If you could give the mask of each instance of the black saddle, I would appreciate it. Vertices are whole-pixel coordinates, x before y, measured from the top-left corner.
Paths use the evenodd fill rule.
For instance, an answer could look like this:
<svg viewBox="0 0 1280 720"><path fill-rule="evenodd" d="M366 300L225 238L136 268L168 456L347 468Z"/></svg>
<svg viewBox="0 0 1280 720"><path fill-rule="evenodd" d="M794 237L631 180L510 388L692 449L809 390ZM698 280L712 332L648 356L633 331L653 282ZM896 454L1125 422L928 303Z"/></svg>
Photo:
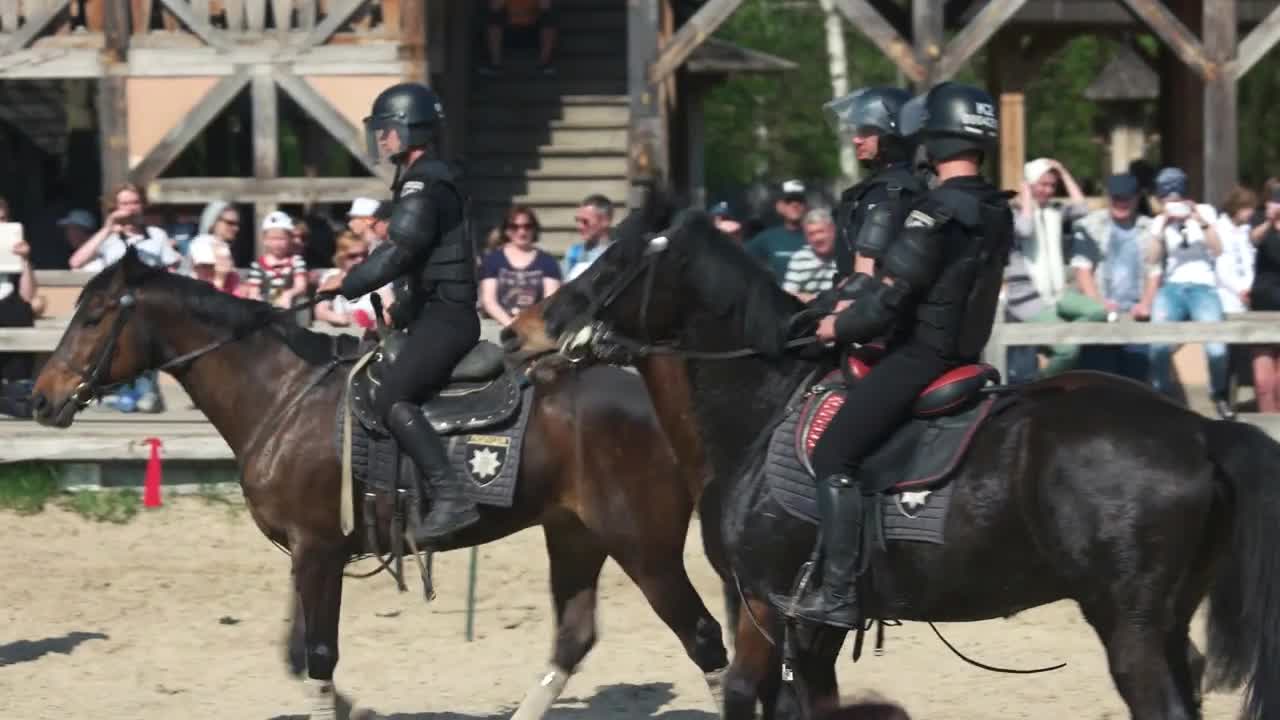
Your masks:
<svg viewBox="0 0 1280 720"><path fill-rule="evenodd" d="M423 413L438 434L445 435L487 427L504 421L514 416L520 407L521 397L520 386L513 374L505 370L503 350L494 343L482 340L453 368L448 386L421 406ZM397 361L406 337L401 331L391 331L386 334L370 359L349 382L348 399L350 410L363 426L372 433L386 435L387 431L373 410L376 402L382 368Z"/></svg>

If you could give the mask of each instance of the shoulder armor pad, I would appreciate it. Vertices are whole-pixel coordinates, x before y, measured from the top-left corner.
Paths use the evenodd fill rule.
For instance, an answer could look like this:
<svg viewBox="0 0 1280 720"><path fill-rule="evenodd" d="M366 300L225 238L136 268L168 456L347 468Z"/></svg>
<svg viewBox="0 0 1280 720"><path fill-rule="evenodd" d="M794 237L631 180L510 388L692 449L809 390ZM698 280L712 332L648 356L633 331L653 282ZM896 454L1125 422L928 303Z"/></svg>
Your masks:
<svg viewBox="0 0 1280 720"><path fill-rule="evenodd" d="M929 195L931 202L945 209L949 216L967 227L974 227L981 223L981 208L984 198L972 193L950 187L940 187L934 189Z"/></svg>

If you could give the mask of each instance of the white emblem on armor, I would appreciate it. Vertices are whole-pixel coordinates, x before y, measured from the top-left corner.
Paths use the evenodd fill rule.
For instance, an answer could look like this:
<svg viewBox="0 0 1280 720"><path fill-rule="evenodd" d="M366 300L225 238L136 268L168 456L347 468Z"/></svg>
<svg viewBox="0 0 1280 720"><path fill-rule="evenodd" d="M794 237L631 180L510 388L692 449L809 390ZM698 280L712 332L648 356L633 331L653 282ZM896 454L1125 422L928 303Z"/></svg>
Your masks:
<svg viewBox="0 0 1280 720"><path fill-rule="evenodd" d="M914 519L917 515L927 504L928 498L931 494L931 491L911 491L900 493L897 497L897 502L898 508L901 514L908 518Z"/></svg>
<svg viewBox="0 0 1280 720"><path fill-rule="evenodd" d="M500 467L500 463L498 455L495 451L488 449L482 449L475 452L470 459L469 462L472 473L481 479L488 479L495 476Z"/></svg>
<svg viewBox="0 0 1280 720"><path fill-rule="evenodd" d="M669 239L664 235L658 235L649 240L648 244L645 251L645 254L653 254L662 252L668 247Z"/></svg>
<svg viewBox="0 0 1280 720"><path fill-rule="evenodd" d="M423 182L419 181L407 181L402 185L401 197L409 195L423 190L425 186Z"/></svg>
<svg viewBox="0 0 1280 720"><path fill-rule="evenodd" d="M925 212L918 210L913 210L908 216L905 222L905 227L923 227L930 228L937 224L937 219Z"/></svg>

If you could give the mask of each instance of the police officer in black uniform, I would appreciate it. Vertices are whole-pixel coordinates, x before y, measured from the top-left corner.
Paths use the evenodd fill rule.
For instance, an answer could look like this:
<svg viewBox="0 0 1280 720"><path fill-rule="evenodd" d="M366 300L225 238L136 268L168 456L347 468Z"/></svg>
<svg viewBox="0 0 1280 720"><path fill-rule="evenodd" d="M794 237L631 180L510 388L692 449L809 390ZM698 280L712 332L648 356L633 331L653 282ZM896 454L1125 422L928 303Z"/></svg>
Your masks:
<svg viewBox="0 0 1280 720"><path fill-rule="evenodd" d="M348 273L339 291L342 296L355 299L392 282L394 301L389 310L393 327L407 330L408 336L391 365L380 368L380 385L375 399L376 411L404 452L410 455L426 479L430 494L430 509L419 530L426 539L439 539L478 521L478 512L450 466L443 442L423 416L418 406L446 386L453 367L478 343L480 332L473 248L466 233L464 200L448 169L438 155L444 120L443 107L434 91L418 83L402 83L386 89L374 101L370 116L365 119L368 149L375 162L390 161L396 165L393 208L388 225L388 240Z"/></svg>
<svg viewBox="0 0 1280 720"><path fill-rule="evenodd" d="M808 586L793 605L790 598L773 598L785 614L822 624L852 629L859 619L854 585L858 563L864 495L857 478L859 463L907 419L919 392L951 368L977 360L992 330L1003 273L1013 233L1009 197L979 175L981 163L996 145L999 127L994 101L984 90L955 83L943 83L928 92L920 138L940 184L916 203L896 235L890 240L874 274L856 273L844 289L852 304L836 315L829 315L819 324L818 337L842 344L866 342L891 330L886 356L849 389L843 408L833 419L814 453L813 464L819 480L818 506L822 524L820 586Z"/></svg>
<svg viewBox="0 0 1280 720"><path fill-rule="evenodd" d="M911 97L905 89L888 86L874 86L858 90L823 106L829 121L836 126L842 140L853 144L860 164L872 174L843 192L837 209L838 239L836 247L837 283L857 273L872 274L876 263L883 255L888 242L901 225L912 202L927 191L926 185L912 170L914 144L902 134L898 117L901 108Z"/></svg>

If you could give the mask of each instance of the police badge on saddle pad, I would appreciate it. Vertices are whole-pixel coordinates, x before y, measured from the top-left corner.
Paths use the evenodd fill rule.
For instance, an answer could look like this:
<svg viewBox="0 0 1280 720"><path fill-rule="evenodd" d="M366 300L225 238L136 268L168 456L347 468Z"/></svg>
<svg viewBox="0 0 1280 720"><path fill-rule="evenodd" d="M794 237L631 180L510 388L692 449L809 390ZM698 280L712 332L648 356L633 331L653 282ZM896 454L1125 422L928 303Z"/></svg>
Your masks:
<svg viewBox="0 0 1280 720"><path fill-rule="evenodd" d="M464 437L465 451L463 465L471 481L480 486L486 486L499 477L507 461L511 444L511 437L499 435L468 435Z"/></svg>

